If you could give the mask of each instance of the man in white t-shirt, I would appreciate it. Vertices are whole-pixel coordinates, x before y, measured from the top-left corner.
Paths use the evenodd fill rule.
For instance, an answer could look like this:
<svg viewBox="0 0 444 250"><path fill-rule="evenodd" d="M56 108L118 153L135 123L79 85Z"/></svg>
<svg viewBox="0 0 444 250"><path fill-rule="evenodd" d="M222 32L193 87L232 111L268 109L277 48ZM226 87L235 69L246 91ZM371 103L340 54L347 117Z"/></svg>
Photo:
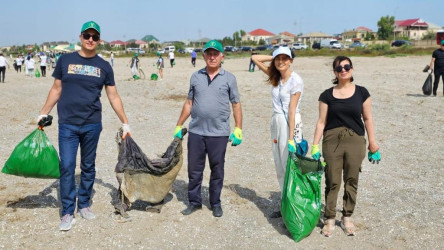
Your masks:
<svg viewBox="0 0 444 250"><path fill-rule="evenodd" d="M0 52L0 77L1 83L2 81L4 83L6 68L7 65L9 70L10 67L9 64L7 60L3 55L3 52Z"/></svg>
<svg viewBox="0 0 444 250"><path fill-rule="evenodd" d="M175 62L174 53L175 52L171 51L169 53L170 64L172 68L173 67L175 63L174 60Z"/></svg>

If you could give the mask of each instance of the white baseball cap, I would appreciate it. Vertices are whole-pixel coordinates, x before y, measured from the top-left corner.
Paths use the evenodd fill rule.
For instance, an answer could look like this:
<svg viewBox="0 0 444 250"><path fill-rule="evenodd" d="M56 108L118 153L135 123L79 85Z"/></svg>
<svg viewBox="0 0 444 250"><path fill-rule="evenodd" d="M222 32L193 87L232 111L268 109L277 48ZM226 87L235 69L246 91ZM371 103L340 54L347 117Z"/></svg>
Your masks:
<svg viewBox="0 0 444 250"><path fill-rule="evenodd" d="M289 48L290 47L283 47L282 46L278 47L275 51L274 49L272 56L273 59L277 56L281 54L283 54L288 55L291 59L292 57L291 52Z"/></svg>

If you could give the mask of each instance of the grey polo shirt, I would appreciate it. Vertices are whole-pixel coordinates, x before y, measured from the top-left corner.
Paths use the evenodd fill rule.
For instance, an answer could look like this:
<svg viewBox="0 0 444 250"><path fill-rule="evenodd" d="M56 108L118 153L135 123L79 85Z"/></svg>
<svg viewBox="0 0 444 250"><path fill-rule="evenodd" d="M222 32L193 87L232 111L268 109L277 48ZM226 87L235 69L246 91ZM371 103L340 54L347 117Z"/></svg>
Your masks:
<svg viewBox="0 0 444 250"><path fill-rule="evenodd" d="M206 71L206 67L192 74L190 81L190 87L188 95L188 99L194 100L191 111L191 120L189 126L189 131L195 134L206 136L229 136L230 132L230 115L231 111L230 106L231 103L239 103L240 101L238 92L237 83L235 76L221 68L219 73L211 81L209 76Z"/></svg>

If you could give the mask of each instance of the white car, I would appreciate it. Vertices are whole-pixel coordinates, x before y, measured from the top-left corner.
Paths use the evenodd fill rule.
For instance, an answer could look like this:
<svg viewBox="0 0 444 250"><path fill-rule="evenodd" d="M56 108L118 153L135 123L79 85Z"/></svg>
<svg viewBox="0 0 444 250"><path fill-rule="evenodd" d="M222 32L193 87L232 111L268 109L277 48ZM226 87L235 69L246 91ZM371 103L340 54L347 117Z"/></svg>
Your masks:
<svg viewBox="0 0 444 250"><path fill-rule="evenodd" d="M293 43L291 49L294 50L298 50L307 49L308 47L308 46L302 43Z"/></svg>
<svg viewBox="0 0 444 250"><path fill-rule="evenodd" d="M194 48L192 47L187 47L184 49L185 53L192 53L194 50Z"/></svg>

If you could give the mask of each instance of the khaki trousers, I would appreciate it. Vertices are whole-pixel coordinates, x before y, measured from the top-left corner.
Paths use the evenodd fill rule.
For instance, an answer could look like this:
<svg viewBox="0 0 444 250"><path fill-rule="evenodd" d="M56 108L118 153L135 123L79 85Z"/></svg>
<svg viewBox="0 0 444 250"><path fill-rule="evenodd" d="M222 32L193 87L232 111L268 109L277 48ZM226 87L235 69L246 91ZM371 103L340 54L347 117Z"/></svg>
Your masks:
<svg viewBox="0 0 444 250"><path fill-rule="evenodd" d="M359 173L361 169L362 162L365 156L366 148L366 141L364 136L359 136L352 130L345 127L340 127L324 132L322 150L324 159L327 164L325 171L326 184L325 191L325 216L328 220L336 217L336 207L338 195L341 184L341 177L343 178L344 184L343 207L342 215L348 217L352 215L355 207L357 195Z"/></svg>

